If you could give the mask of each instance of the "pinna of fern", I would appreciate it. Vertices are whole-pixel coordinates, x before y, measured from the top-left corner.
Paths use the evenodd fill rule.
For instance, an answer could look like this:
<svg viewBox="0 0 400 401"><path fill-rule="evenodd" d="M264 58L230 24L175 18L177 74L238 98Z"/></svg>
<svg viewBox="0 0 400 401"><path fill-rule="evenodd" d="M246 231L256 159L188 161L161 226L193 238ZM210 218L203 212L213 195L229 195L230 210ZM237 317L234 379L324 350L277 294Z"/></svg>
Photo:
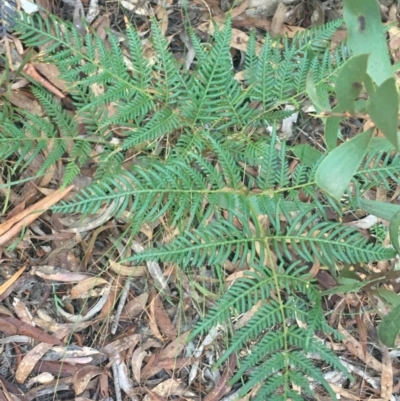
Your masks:
<svg viewBox="0 0 400 401"><path fill-rule="evenodd" d="M168 48L168 43L153 20L151 41L156 54L152 66L144 55L140 37L129 24L126 31L126 48L123 49L115 36L109 34L109 48L95 33L89 33L83 37L72 24L65 23L52 16L45 20L23 14L17 24L16 31L25 44L32 46L47 45L44 61L56 64L70 89L70 93L77 108L75 121L83 121L90 144L97 138L101 141L108 141L115 126L124 127L126 135L121 146L108 146L100 159L107 162L107 153L124 152L134 147L154 149L155 142L171 134L189 132L195 135L197 131L213 129L228 135L234 130L250 129L252 125L283 115L278 106L283 103L292 102L304 93L306 77L302 74L293 74L289 71L306 71L310 56L304 57L306 42L299 34L292 44L284 40L284 48L281 52L278 45L271 53L271 38L266 39L260 57L255 54L254 40L250 40L246 76L251 78L241 85L235 80L230 51L231 26L229 18L221 30L216 27L213 47L207 51L197 40L198 59L193 71L186 71L179 66ZM42 98L47 105L46 111L55 123L62 122L63 139L72 143L79 140L64 123L66 114L48 99ZM317 30L318 34L307 34L309 39L321 43L318 37L327 38L339 25L335 22ZM70 183L80 169L84 156L77 163L71 158L64 184ZM53 152L52 163L61 158L62 152ZM96 178L100 179L107 172L103 164ZM328 43L325 49L315 47L315 58L328 47ZM250 106L250 101L261 101L260 105L255 108ZM78 147L87 150L82 141ZM263 70L267 66L273 66L273 70ZM189 152L195 150L186 148L181 152ZM260 88L264 88L262 95L258 95Z"/></svg>
<svg viewBox="0 0 400 401"><path fill-rule="evenodd" d="M249 322L235 333L227 349L218 360L216 367L221 365L234 353L239 352L247 342L256 341L247 356L240 361L239 367L229 383L233 384L247 376L239 392L239 396L244 396L258 384L262 383L253 400L276 399L286 400L294 392L292 384L300 385L306 393L311 394L310 384L306 377L312 378L324 386L329 393L335 395L319 370L309 361L307 353L317 353L324 361L348 376L347 372L334 353L325 346L323 342L314 335L315 331L323 328L326 333L336 333L326 324L321 304L320 292L312 283L304 268L297 262L283 270L278 267L278 271L265 267L255 267L235 282L208 313L206 318L199 321L191 334L191 339L218 324L229 324L231 317L253 310L253 312ZM295 399L303 400L298 392ZM283 302L285 296L289 298Z"/></svg>

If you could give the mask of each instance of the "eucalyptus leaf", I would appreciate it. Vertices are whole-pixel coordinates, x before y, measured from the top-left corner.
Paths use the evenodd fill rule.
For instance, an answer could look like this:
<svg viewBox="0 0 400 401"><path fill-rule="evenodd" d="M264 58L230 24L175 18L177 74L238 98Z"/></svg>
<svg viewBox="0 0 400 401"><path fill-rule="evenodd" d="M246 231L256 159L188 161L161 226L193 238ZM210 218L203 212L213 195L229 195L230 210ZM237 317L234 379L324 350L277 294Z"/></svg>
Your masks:
<svg viewBox="0 0 400 401"><path fill-rule="evenodd" d="M355 55L361 55L370 54L368 63L367 72L376 83L380 85L389 78L393 77L392 69L388 49L386 42L385 31L381 19L379 4L377 0L343 0L343 14L347 29L347 44Z"/></svg>
<svg viewBox="0 0 400 401"><path fill-rule="evenodd" d="M328 194L338 200L341 198L349 183L363 159L365 155L370 141L372 137L372 130L369 130L354 137L350 140L339 146L326 156L316 171L316 182L319 187Z"/></svg>
<svg viewBox="0 0 400 401"><path fill-rule="evenodd" d="M321 152L320 152L314 148L307 144L300 144L302 145L297 145L289 149L295 154L296 157L300 159L302 163L310 167L314 166L322 156Z"/></svg>
<svg viewBox="0 0 400 401"><path fill-rule="evenodd" d="M392 245L394 247L398 254L400 254L399 234L400 218L400 211L399 211L391 218L389 226L389 233Z"/></svg>
<svg viewBox="0 0 400 401"><path fill-rule="evenodd" d="M369 54L361 54L348 59L340 71L335 84L336 92L339 103L341 107L342 111L347 111L354 114L355 106L355 100L360 93L363 87L363 82L365 78Z"/></svg>
<svg viewBox="0 0 400 401"><path fill-rule="evenodd" d="M313 104L313 105L318 113L325 111L330 111L331 109L328 94L322 91L318 92L315 85L313 73L314 72L310 71L307 76L306 83L306 87L307 93Z"/></svg>
<svg viewBox="0 0 400 401"><path fill-rule="evenodd" d="M392 143L398 151L400 148L399 137L397 132L398 120L398 112L399 108L398 95L395 79L394 78L390 78L380 85L370 97L367 106L367 110L372 120L376 125Z"/></svg>
<svg viewBox="0 0 400 401"><path fill-rule="evenodd" d="M372 200L360 199L360 207L367 212L384 220L391 221L396 214L400 212L400 205L391 204L391 203L376 201Z"/></svg>
<svg viewBox="0 0 400 401"><path fill-rule="evenodd" d="M396 339L400 331L400 305L395 306L386 316L384 316L377 330L378 332L378 337L380 341L388 347L393 348L396 344Z"/></svg>

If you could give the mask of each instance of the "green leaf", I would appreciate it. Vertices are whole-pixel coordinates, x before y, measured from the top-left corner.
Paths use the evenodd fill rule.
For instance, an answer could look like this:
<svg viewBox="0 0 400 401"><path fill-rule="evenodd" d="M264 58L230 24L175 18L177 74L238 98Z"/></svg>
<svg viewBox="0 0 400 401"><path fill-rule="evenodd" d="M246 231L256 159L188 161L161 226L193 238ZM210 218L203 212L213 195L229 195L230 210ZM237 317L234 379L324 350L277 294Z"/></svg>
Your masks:
<svg viewBox="0 0 400 401"><path fill-rule="evenodd" d="M379 297L383 303L391 308L395 307L400 306L400 296L396 294L393 290L389 290L384 288L378 288L374 290L372 290L372 293Z"/></svg>
<svg viewBox="0 0 400 401"><path fill-rule="evenodd" d="M355 293L359 291L365 286L372 283L378 280L361 281L353 279L347 279L349 278L343 279L342 277L341 281L344 283L336 287L331 288L322 292L323 296L327 295L345 293L351 293L351 292Z"/></svg>
<svg viewBox="0 0 400 401"><path fill-rule="evenodd" d="M368 149L369 151L390 152L394 150L394 146L393 145L387 138L383 137L373 137L371 141Z"/></svg>
<svg viewBox="0 0 400 401"><path fill-rule="evenodd" d="M338 200L340 199L364 157L369 143L372 137L372 130L368 130L368 131L361 133L332 151L322 162L318 168L316 174L316 182L319 187L328 194Z"/></svg>
<svg viewBox="0 0 400 401"><path fill-rule="evenodd" d="M375 0L344 0L343 3L344 8L343 13L348 32L347 37L347 44L355 55L366 54L370 54L368 65L367 72L378 85L380 85L389 78L392 78L392 69L387 45L378 2Z"/></svg>
<svg viewBox="0 0 400 401"><path fill-rule="evenodd" d="M325 126L325 132L324 139L327 147L330 152L337 147L337 139L339 130L339 126L342 119L342 117L332 116L326 119ZM332 111L334 113L340 113L343 111L342 107L339 103Z"/></svg>
<svg viewBox="0 0 400 401"><path fill-rule="evenodd" d="M370 97L367 106L367 110L372 120L376 125L392 143L398 151L400 149L400 144L397 130L398 120L398 108L399 110L398 93L396 87L396 83L394 78L390 78L380 85Z"/></svg>
<svg viewBox="0 0 400 401"><path fill-rule="evenodd" d="M400 211L394 215L390 221L389 228L389 233L392 244L398 254L400 254L399 234L400 218Z"/></svg>
<svg viewBox="0 0 400 401"><path fill-rule="evenodd" d="M325 91L322 94L317 92L317 89L314 80L313 72L311 70L307 76L306 83L306 87L307 93L313 104L317 112L319 113L323 111L330 111L331 109L328 95Z"/></svg>
<svg viewBox="0 0 400 401"><path fill-rule="evenodd" d="M390 204L392 203L381 202L372 200L360 199L360 205L362 209L371 214L385 220L390 221L396 214L400 212L400 205Z"/></svg>
<svg viewBox="0 0 400 401"><path fill-rule="evenodd" d="M316 163L320 159L322 155L319 151L307 144L303 144L301 145L297 145L289 149L296 155L294 156L298 157L301 161L302 163L309 167L313 167Z"/></svg>
<svg viewBox="0 0 400 401"><path fill-rule="evenodd" d="M341 69L338 76L335 84L337 97L340 105L343 111L348 111L353 114L355 107L354 102L358 95L360 94L366 74L368 60L369 54L360 54L349 59Z"/></svg>
<svg viewBox="0 0 400 401"><path fill-rule="evenodd" d="M398 305L389 312L382 320L382 321L378 327L378 337L380 341L388 347L393 348L396 343L396 337L398 336L400 329L400 305Z"/></svg>

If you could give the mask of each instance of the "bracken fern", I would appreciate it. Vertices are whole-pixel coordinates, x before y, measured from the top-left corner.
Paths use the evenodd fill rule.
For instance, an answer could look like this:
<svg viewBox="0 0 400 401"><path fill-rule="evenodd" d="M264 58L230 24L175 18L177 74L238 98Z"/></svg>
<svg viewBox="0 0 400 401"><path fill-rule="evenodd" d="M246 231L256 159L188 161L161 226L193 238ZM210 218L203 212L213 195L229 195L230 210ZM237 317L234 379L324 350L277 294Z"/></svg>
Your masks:
<svg viewBox="0 0 400 401"><path fill-rule="evenodd" d="M329 220L328 211L341 217L358 204L364 191L388 178L393 185L399 185L400 159L381 152L370 152L353 180L352 187L339 203L320 192L315 184L314 175L320 161L311 166L300 163L293 169L289 169L287 145L277 139L276 123L293 112L282 110L285 104L299 105L306 93L306 80L311 73L317 92L332 92L332 83L345 58L340 47L333 56L329 50L329 39L342 22L337 21L287 40L273 40L267 34L259 56L256 52L255 34L251 35L245 62L244 82L236 81L230 52L231 24L227 21L222 29L216 26L212 46L206 46L190 31L197 57L192 70L185 70L175 59L157 25L153 20L151 40L154 56L151 62L145 58L140 37L130 25L126 29L125 47L110 33L108 45L88 29L83 37L76 28L53 17L44 20L23 15L17 26L19 36L27 46L45 45L44 61L56 64L67 84L76 109L74 117L67 113L42 88L33 89L45 112L41 119L24 111L17 120L2 116L4 123L0 129L0 156L16 174L28 169L32 160L44 155L39 176L62 160L65 170L62 184L70 184L87 161L98 163L94 183L71 199L54 207L55 212L92 214L107 207L116 218L130 223L132 236L145 224L155 225L161 218L164 224L180 233L170 243L151 247L125 261L138 263L149 260L178 263L182 268L193 269L205 265L217 266L229 262L250 269L243 278L237 280L204 319L197 324L192 337L253 308L254 313L250 321L232 336L230 344L219 365L251 340L257 340L250 354L241 362L231 382L243 381L241 396L247 393L256 385L263 383L255 396L257 400L301 400L301 394L294 390L294 384L310 394L309 379L314 379L332 393L320 370L306 357L309 352L316 352L329 364L344 371L338 359L316 335L316 331L335 334L325 321L319 290L307 273L307 263L318 261L333 268L336 262L349 263L368 262L394 257L393 249L372 244L356 229ZM135 154L133 166L126 168L124 162ZM161 228L153 239L163 238Z"/></svg>

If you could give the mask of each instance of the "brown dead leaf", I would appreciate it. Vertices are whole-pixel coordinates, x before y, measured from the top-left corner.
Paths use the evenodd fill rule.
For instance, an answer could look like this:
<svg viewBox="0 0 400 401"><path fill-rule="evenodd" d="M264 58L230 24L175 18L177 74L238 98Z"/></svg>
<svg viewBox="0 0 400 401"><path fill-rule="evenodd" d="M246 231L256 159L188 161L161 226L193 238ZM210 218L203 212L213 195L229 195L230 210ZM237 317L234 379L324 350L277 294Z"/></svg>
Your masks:
<svg viewBox="0 0 400 401"><path fill-rule="evenodd" d="M145 351L140 347L138 347L133 353L132 355L131 362L133 376L137 383L140 383L141 379L141 375L142 365L144 358L147 356L147 352Z"/></svg>
<svg viewBox="0 0 400 401"><path fill-rule="evenodd" d="M282 2L279 2L278 6L276 10L272 19L270 31L270 34L273 38L282 34L284 30L284 25L287 9L286 5Z"/></svg>
<svg viewBox="0 0 400 401"><path fill-rule="evenodd" d="M16 314L21 321L31 326L35 326L32 315L31 314L27 308L21 301L20 299L15 297L12 304L14 309L15 314Z"/></svg>
<svg viewBox="0 0 400 401"><path fill-rule="evenodd" d="M245 11L249 4L250 0L243 0L240 5L234 8L231 12L231 18L235 18L242 14Z"/></svg>
<svg viewBox="0 0 400 401"><path fill-rule="evenodd" d="M146 292L144 292L127 303L124 307L121 316L122 319L132 319L137 316L145 310L149 294Z"/></svg>
<svg viewBox="0 0 400 401"><path fill-rule="evenodd" d="M127 349L133 345L134 343L138 343L143 338L142 334L133 334L117 340L103 347L102 352L106 353L108 355L112 356L121 352Z"/></svg>
<svg viewBox="0 0 400 401"><path fill-rule="evenodd" d="M33 372L47 372L52 374L57 377L67 377L74 376L82 367L78 365L74 366L64 361L50 361L40 360L33 369Z"/></svg>
<svg viewBox="0 0 400 401"><path fill-rule="evenodd" d="M365 315L363 314L362 313L362 304L360 301L357 306L356 315L355 313L355 318L357 326L358 336L360 344L361 344L364 355L365 358L367 354L367 343L368 339L367 328L364 320L363 320Z"/></svg>
<svg viewBox="0 0 400 401"><path fill-rule="evenodd" d="M186 344L186 342L190 334L190 332L186 332L184 333L183 333L174 340L163 349L161 351L159 357L160 360L173 358L177 358L181 353L183 350Z"/></svg>
<svg viewBox="0 0 400 401"><path fill-rule="evenodd" d="M43 112L42 108L39 102L35 99L25 92L21 90L14 90L10 92L9 99L10 103L11 103L18 108L25 110L35 115L41 115Z"/></svg>
<svg viewBox="0 0 400 401"><path fill-rule="evenodd" d="M67 92L69 89L65 81L60 79L60 72L57 66L53 64L47 63L38 63L34 62L32 64L35 69L39 71L42 76L46 77L47 80L56 87L62 90L63 91Z"/></svg>
<svg viewBox="0 0 400 401"><path fill-rule="evenodd" d="M6 221L19 214L20 213L24 210L26 205L26 201L24 200L22 200L21 203L20 203L16 206L8 213L6 218L5 221Z"/></svg>
<svg viewBox="0 0 400 401"><path fill-rule="evenodd" d="M118 263L110 259L109 261L110 267L114 272L118 274L123 276L140 277L144 276L147 274L147 270L145 266L126 266Z"/></svg>
<svg viewBox="0 0 400 401"><path fill-rule="evenodd" d="M387 347L384 344L380 343L380 349L382 356L382 362L381 385L381 395L380 393L381 398L386 400L390 400L393 393L393 371L392 360Z"/></svg>
<svg viewBox="0 0 400 401"><path fill-rule="evenodd" d="M14 335L24 335L34 339L38 341L46 343L52 345L61 345L63 344L61 340L55 337L48 334L40 329L25 323L11 316L5 315L7 314L0 313L0 331L5 333L7 336Z"/></svg>
<svg viewBox="0 0 400 401"><path fill-rule="evenodd" d="M25 270L26 269L26 265L21 268L15 273L14 273L12 277L10 278L4 283L0 286L0 294L3 294L9 287L15 283L15 282L21 275Z"/></svg>
<svg viewBox="0 0 400 401"><path fill-rule="evenodd" d="M32 371L35 366L38 362L43 356L52 346L52 344L48 344L44 343L39 344L29 351L24 357L19 365L15 374L16 381L21 384L25 382L25 381ZM66 329L61 331L56 334L58 341L66 336L70 333L70 329ZM35 328L33 329L40 330ZM52 338L54 337L48 336Z"/></svg>
<svg viewBox="0 0 400 401"><path fill-rule="evenodd" d="M76 395L78 395L82 394L85 390L88 384L92 379L93 378L103 373L103 371L100 367L88 365L79 370L75 375L74 380L74 390Z"/></svg>
<svg viewBox="0 0 400 401"><path fill-rule="evenodd" d="M149 327L151 332L154 336L162 341L163 341L163 339L162 335L158 329L158 327L156 319L156 305L154 301L154 299L159 296L154 292L156 291L152 291L150 295L149 310Z"/></svg>
<svg viewBox="0 0 400 401"><path fill-rule="evenodd" d="M33 80L40 84L46 89L48 90L52 93L61 98L64 98L65 96L61 91L46 79L41 76L36 69L33 64L29 63L27 63L23 68L24 73L31 77Z"/></svg>
<svg viewBox="0 0 400 401"><path fill-rule="evenodd" d="M91 277L81 281L72 288L70 295L71 299L85 298L92 297L96 297L101 296L110 290L110 286L108 282L102 278L98 277ZM101 288L94 288L102 286Z"/></svg>
<svg viewBox="0 0 400 401"><path fill-rule="evenodd" d="M73 272L66 269L56 268L53 266L38 266L35 270L35 275L36 275L46 280L58 281L61 282L78 282L86 279L90 277L86 274L77 272Z"/></svg>
<svg viewBox="0 0 400 401"><path fill-rule="evenodd" d="M64 189L59 189L55 191L50 195L24 210L23 212L0 225L0 246L3 245L9 241L23 229L29 225L48 209L59 201L71 191L75 187L72 185Z"/></svg>
<svg viewBox="0 0 400 401"><path fill-rule="evenodd" d="M0 388L1 386L3 392L6 393L10 393L16 397L14 398L16 398L22 401L27 401L27 400L23 393L15 384L8 381L3 377L0 376ZM10 399L7 398L7 401L14 400L14 399L10 394Z"/></svg>
<svg viewBox="0 0 400 401"><path fill-rule="evenodd" d="M364 355L363 347L349 332L345 330L339 322L338 327L338 332L344 336L343 343L346 347L350 353L357 357L373 369L378 372L382 372L382 364L370 354Z"/></svg>
<svg viewBox="0 0 400 401"><path fill-rule="evenodd" d="M224 372L219 381L211 392L205 397L204 401L218 401L230 390L231 386L227 385L234 372L236 365L236 355L232 354L228 360L228 364L225 369Z"/></svg>
<svg viewBox="0 0 400 401"><path fill-rule="evenodd" d="M145 380L149 379L157 374L162 370L175 370L183 368L188 366L192 364L196 361L196 358L188 357L176 358L164 359L160 360L160 354L153 354L154 358L149 361L146 365L141 372L141 377Z"/></svg>
<svg viewBox="0 0 400 401"><path fill-rule="evenodd" d="M156 401L167 401L167 398L165 398L155 392L151 391L152 390L147 389L147 397L146 395L145 400Z"/></svg>
<svg viewBox="0 0 400 401"><path fill-rule="evenodd" d="M53 346L49 344L42 343L37 345L29 351L24 357L19 365L15 374L15 378L20 385L27 379L27 377L31 374L32 370L46 352Z"/></svg>
<svg viewBox="0 0 400 401"><path fill-rule="evenodd" d="M161 331L168 339L173 340L177 337L177 332L168 315L163 306L161 299L159 295L156 295L152 301L150 301L150 306L153 302L154 312L154 317L157 324Z"/></svg>

